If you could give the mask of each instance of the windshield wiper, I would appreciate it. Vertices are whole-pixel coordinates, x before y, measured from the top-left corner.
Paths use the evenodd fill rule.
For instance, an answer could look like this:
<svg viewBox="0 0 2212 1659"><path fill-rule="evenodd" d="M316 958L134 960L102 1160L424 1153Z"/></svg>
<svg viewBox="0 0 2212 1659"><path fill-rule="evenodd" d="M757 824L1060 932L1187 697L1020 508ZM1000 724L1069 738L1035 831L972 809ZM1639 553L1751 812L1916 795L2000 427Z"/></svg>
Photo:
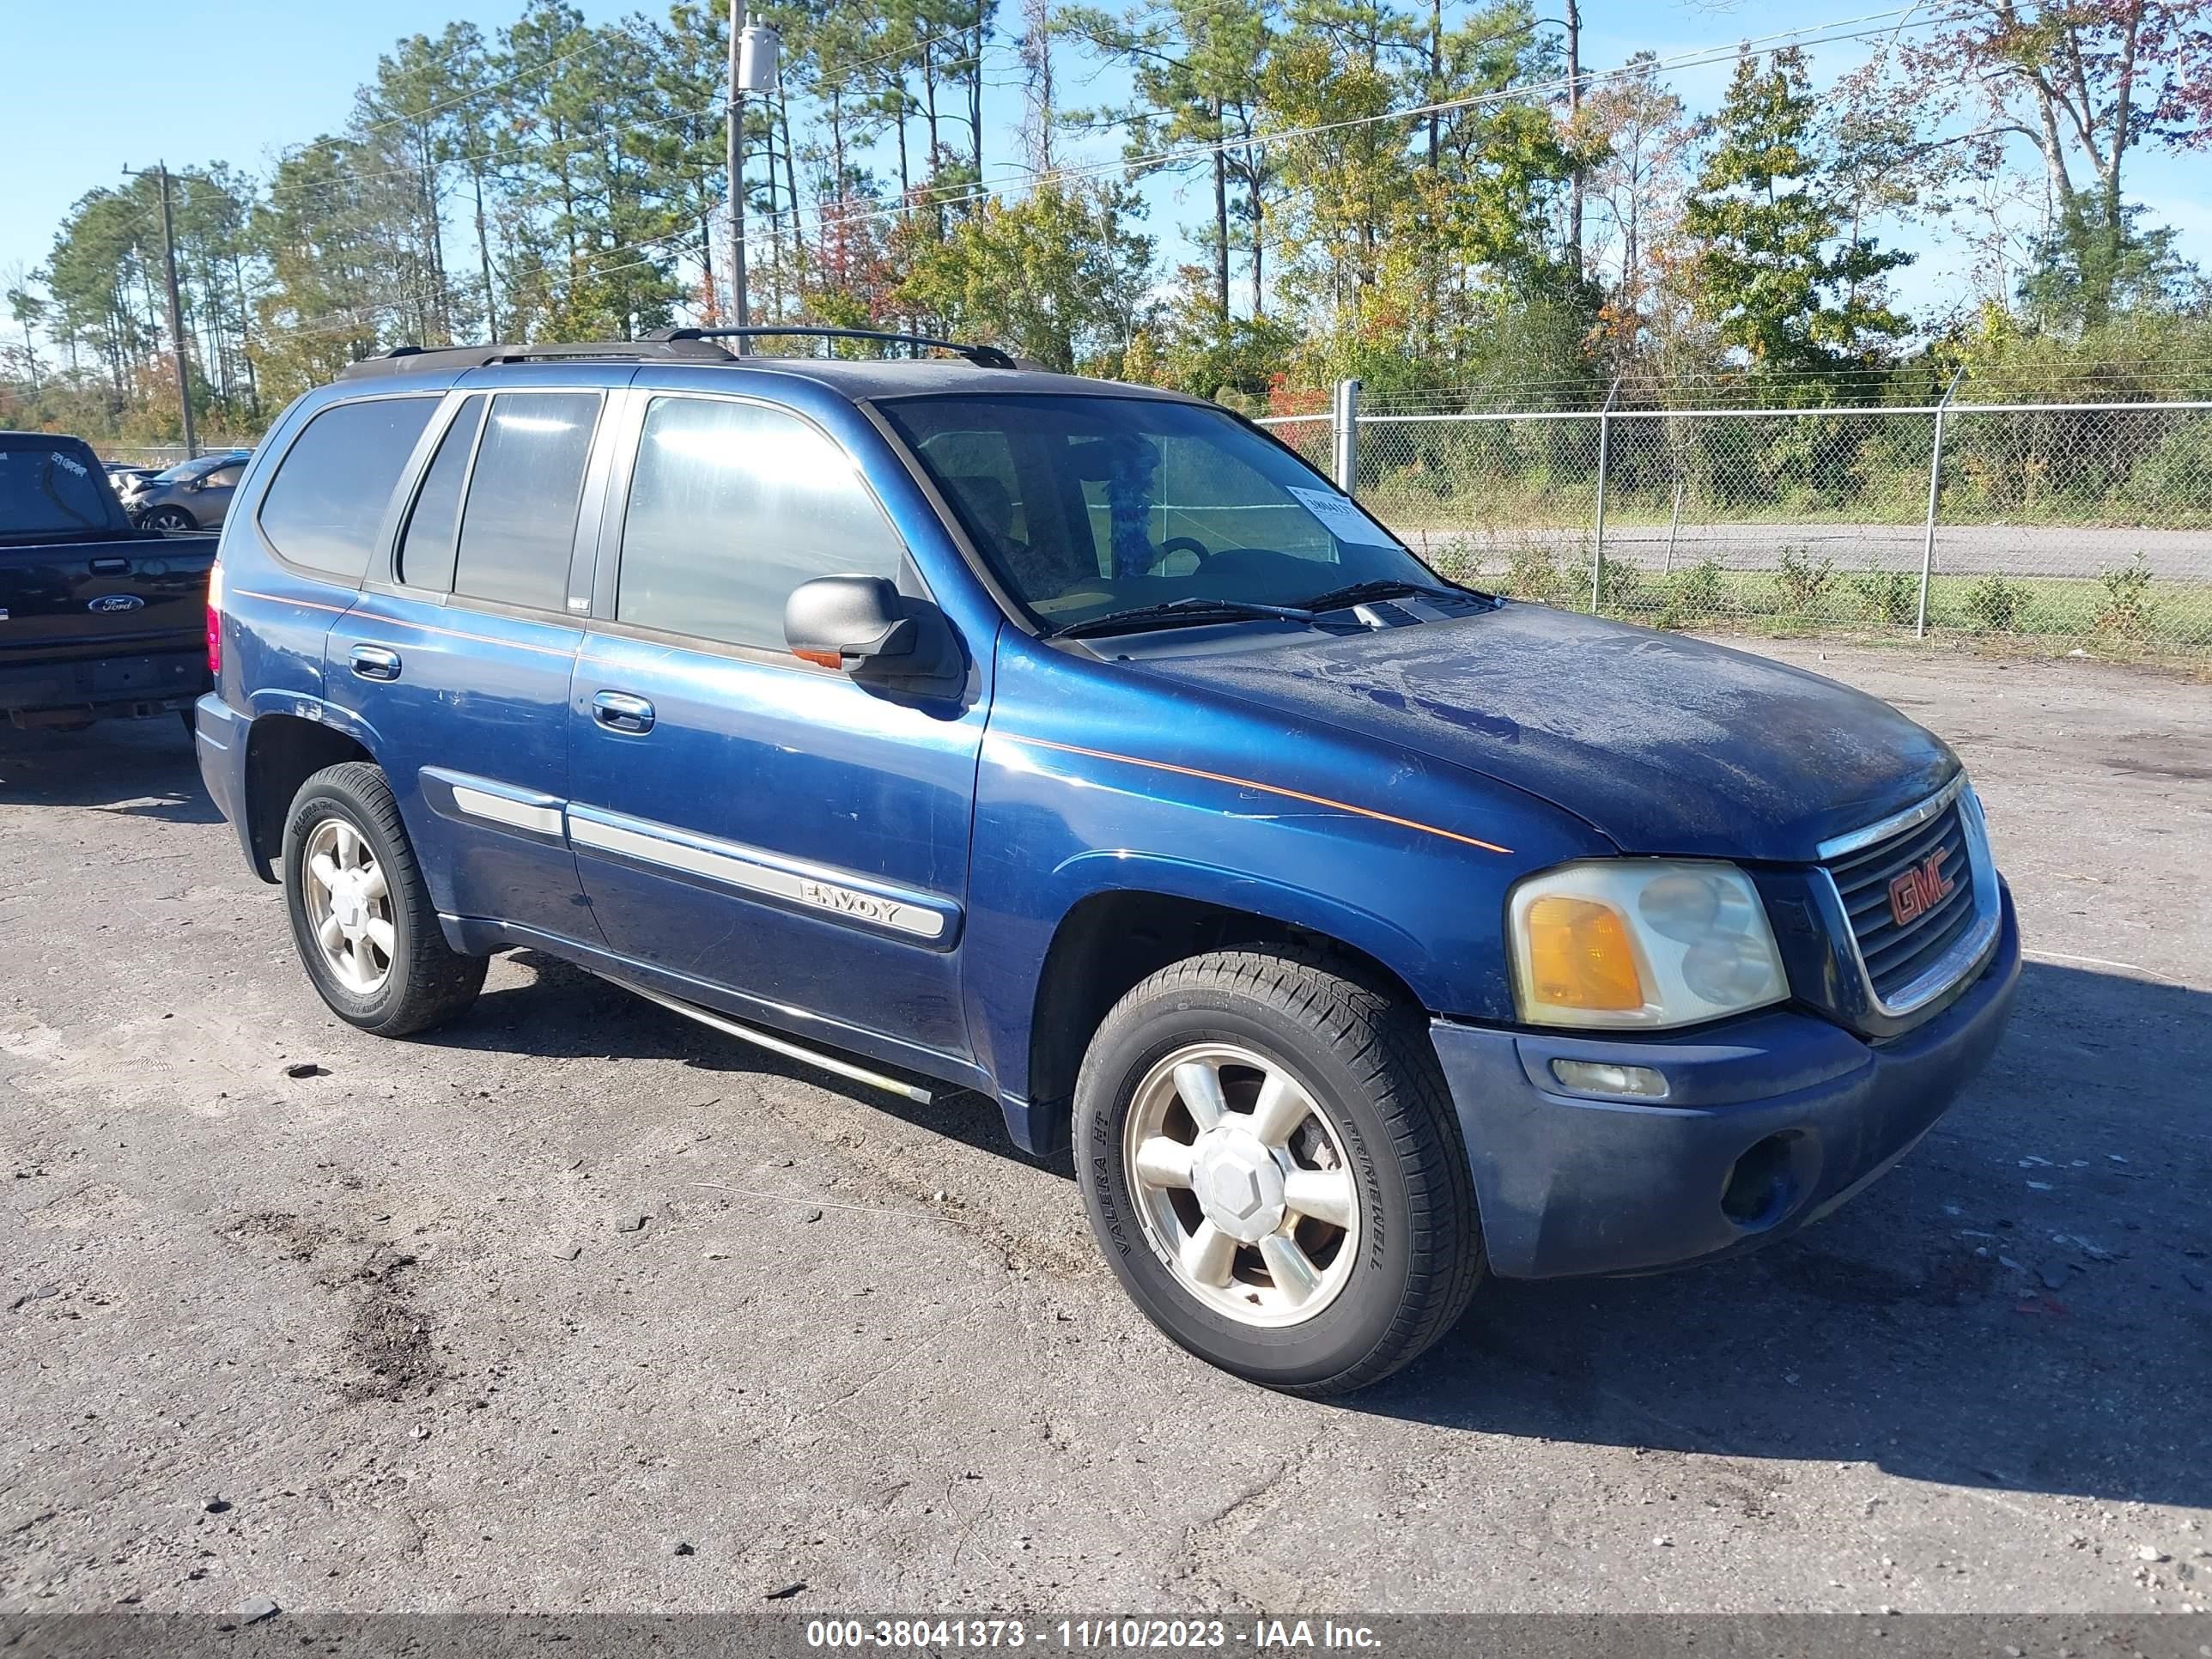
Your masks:
<svg viewBox="0 0 2212 1659"><path fill-rule="evenodd" d="M1315 614L1309 609L1202 596L1193 596L1176 600L1118 610L1077 621L1054 630L1052 637L1077 637L1094 634L1139 629L1156 625L1200 624L1224 620L1264 618L1311 623Z"/></svg>
<svg viewBox="0 0 2212 1659"><path fill-rule="evenodd" d="M1319 614L1367 601L1412 596L1449 596L1461 592L1437 584L1425 584L1396 579L1372 579L1328 590L1303 602L1308 612Z"/></svg>

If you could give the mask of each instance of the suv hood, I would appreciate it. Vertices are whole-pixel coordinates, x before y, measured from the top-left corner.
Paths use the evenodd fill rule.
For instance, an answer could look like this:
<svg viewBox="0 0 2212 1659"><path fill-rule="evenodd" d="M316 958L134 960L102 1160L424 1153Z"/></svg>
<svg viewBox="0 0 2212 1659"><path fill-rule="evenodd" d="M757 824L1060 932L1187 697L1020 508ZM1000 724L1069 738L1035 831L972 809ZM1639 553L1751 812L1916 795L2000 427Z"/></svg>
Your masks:
<svg viewBox="0 0 2212 1659"><path fill-rule="evenodd" d="M1261 648L1140 657L1144 670L1388 742L1483 774L1574 812L1629 853L1809 861L1820 842L1914 804L1945 784L1960 764L1945 744L1884 702L1816 675L1724 647L1530 605L1508 604L1483 616L1337 636L1305 635Z"/></svg>

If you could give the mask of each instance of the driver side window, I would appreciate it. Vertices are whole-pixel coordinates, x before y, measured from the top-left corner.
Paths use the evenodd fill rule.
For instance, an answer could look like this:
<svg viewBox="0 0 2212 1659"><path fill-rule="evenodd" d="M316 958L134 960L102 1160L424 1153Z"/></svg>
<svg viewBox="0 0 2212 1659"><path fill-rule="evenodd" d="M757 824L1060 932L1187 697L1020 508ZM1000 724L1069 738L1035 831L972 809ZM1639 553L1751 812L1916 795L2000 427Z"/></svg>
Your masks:
<svg viewBox="0 0 2212 1659"><path fill-rule="evenodd" d="M819 430L791 413L753 404L692 397L655 397L647 406L623 521L615 616L622 623L781 654L785 605L793 589L816 576L855 574L897 580L904 561L904 546L846 453Z"/></svg>

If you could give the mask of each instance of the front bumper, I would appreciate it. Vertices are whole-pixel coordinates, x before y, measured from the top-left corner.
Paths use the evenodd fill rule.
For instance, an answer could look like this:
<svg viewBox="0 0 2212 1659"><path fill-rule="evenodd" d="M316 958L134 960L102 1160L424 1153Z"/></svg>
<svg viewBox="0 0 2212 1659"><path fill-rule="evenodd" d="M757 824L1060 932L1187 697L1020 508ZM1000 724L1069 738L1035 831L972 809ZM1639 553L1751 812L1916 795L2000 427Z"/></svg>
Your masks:
<svg viewBox="0 0 2212 1659"><path fill-rule="evenodd" d="M2004 1028L2020 975L2020 939L2010 890L2002 889L2000 939L1974 982L1940 1014L1901 1036L1873 1046L1819 1017L1789 1010L1755 1015L1711 1033L1639 1040L1499 1030L1436 1020L1431 1031L1468 1145L1491 1270L1515 1279L1646 1271L1708 1261L1785 1237L1839 1205L1888 1169L1928 1130L1989 1058ZM1550 1069L1554 1058L1650 1066L1668 1079L1665 1103L1607 1097L1565 1089Z"/></svg>

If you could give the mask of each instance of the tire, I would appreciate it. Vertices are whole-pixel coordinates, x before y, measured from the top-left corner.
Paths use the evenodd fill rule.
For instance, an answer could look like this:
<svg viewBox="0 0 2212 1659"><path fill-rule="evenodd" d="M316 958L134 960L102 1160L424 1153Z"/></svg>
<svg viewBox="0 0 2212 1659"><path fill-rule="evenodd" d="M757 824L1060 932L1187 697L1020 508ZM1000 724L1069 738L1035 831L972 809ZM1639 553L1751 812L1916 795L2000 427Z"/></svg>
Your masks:
<svg viewBox="0 0 2212 1659"><path fill-rule="evenodd" d="M148 511L139 521L139 527L162 532L191 532L198 528L196 521L185 509L173 506L163 506Z"/></svg>
<svg viewBox="0 0 2212 1659"><path fill-rule="evenodd" d="M469 1007L481 990L489 959L455 952L447 945L392 793L380 769L368 763L350 762L325 769L308 777L294 799L283 837L283 860L285 894L296 946L314 987L335 1014L360 1029L386 1036L402 1036L435 1026ZM329 859L342 878L335 888L313 872L318 857ZM323 936L335 930L337 945L325 945Z"/></svg>
<svg viewBox="0 0 2212 1659"><path fill-rule="evenodd" d="M1099 1025L1080 1069L1073 1107L1078 1180L1101 1249L1133 1301L1171 1339L1207 1363L1270 1389L1314 1397L1352 1391L1388 1376L1428 1349L1462 1314L1485 1270L1472 1179L1449 1096L1419 1012L1317 953L1287 949L1218 951L1164 968L1127 994ZM1239 1228L1224 1276L1221 1234ZM1288 1135L1264 1127L1295 1119ZM1225 1105L1209 1132L1201 1118Z"/></svg>

